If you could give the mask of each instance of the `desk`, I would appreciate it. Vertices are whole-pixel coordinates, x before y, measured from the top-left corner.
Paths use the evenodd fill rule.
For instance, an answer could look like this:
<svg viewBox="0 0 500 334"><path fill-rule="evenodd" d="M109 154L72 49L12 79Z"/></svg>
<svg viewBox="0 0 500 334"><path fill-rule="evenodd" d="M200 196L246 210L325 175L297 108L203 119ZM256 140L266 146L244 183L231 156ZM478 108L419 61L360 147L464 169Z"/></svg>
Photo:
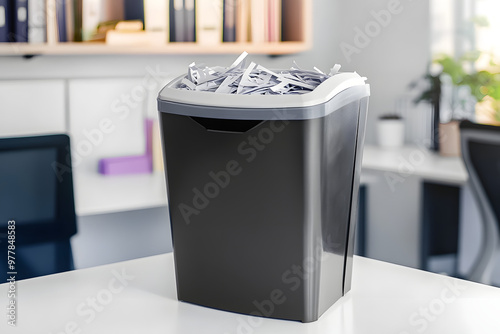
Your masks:
<svg viewBox="0 0 500 334"><path fill-rule="evenodd" d="M15 328L7 325L4 316L0 322L0 332L5 334L24 333L56 334L63 333L100 333L105 334L149 333L187 334L198 333L237 334L352 333L411 334L420 332L442 334L498 333L500 326L500 289L360 257L355 257L352 290L324 314L317 322L306 324L290 321L256 318L207 308L176 301L176 295L172 253L48 276L18 282L18 322ZM2 305L6 305L7 284L1 284L0 289L0 300ZM92 302L98 311L91 309Z"/></svg>
<svg viewBox="0 0 500 334"><path fill-rule="evenodd" d="M444 157L423 147L415 146L404 146L400 148L388 149L370 145L365 145L363 153L362 168L368 169L393 172L398 173L406 170L401 167L410 164L413 170L409 173L427 180L456 184L462 184L467 180L468 176L466 169L461 157Z"/></svg>
<svg viewBox="0 0 500 334"><path fill-rule="evenodd" d="M364 147L362 176L374 180L366 184L367 199L366 256L418 268L457 274L459 265L457 255L459 238L460 204L463 187L467 180L468 174L461 157L444 157L421 146L411 145L390 149L368 145ZM446 243L441 242L446 235Z"/></svg>
<svg viewBox="0 0 500 334"><path fill-rule="evenodd" d="M74 174L75 192L75 202L77 214L82 216L143 209L167 205L164 176L162 171L151 174L112 176L103 176L93 171L77 169ZM423 148L416 146L406 146L394 149L385 149L367 144L364 149L362 164L364 169L368 169L397 172L402 158L408 159L410 155L420 151L424 152L426 157L423 163L415 166L417 175L433 180L445 181L455 183L463 183L467 178L467 173L461 159L457 157L442 157ZM365 184L371 182L370 176L361 174L361 183Z"/></svg>

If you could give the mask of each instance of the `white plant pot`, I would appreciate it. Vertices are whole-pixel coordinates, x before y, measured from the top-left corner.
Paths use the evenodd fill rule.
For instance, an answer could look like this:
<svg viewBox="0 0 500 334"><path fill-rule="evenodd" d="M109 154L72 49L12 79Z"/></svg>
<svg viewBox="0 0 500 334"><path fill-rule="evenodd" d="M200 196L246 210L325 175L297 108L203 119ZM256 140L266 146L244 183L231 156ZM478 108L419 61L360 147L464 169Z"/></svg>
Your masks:
<svg viewBox="0 0 500 334"><path fill-rule="evenodd" d="M377 131L378 143L380 147L387 148L393 148L402 147L404 144L404 124L403 120L383 120L379 119L377 123Z"/></svg>

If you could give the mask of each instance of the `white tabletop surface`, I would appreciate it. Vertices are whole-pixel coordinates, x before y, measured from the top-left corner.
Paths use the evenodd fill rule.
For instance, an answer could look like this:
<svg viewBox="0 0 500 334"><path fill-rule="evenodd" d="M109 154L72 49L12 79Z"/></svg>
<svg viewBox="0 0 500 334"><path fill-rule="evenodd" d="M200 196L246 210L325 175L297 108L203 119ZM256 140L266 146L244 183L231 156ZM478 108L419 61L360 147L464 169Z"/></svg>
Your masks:
<svg viewBox="0 0 500 334"><path fill-rule="evenodd" d="M468 176L464 163L460 157L445 157L431 151L424 147L415 146L405 146L398 148L391 149L377 147L379 146L366 145L364 148L362 164L363 168L398 173L405 175L409 174L419 176L427 180L439 181L458 184L464 183L467 180Z"/></svg>
<svg viewBox="0 0 500 334"><path fill-rule="evenodd" d="M38 333L42 334L77 333L148 333L190 334L199 333L236 334L285 333L342 333L411 334L416 333L457 334L474 333L487 334L500 333L500 289L355 256L352 290L334 305L316 322L305 324L293 321L257 318L207 308L176 301L173 257L171 253L151 257L17 282L17 327L10 327L4 317L0 322L0 333ZM7 306L7 284L1 284L0 289L0 304Z"/></svg>

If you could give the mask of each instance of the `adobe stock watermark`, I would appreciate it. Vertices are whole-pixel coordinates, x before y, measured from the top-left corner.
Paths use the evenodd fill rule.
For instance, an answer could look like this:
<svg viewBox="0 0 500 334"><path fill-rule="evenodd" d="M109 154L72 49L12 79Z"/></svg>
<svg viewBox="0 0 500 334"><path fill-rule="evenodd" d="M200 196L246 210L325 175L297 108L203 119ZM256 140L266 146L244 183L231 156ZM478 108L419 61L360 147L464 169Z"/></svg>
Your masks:
<svg viewBox="0 0 500 334"><path fill-rule="evenodd" d="M95 125L95 127L89 129L85 128L82 131L84 138L80 140L74 145L70 156L69 152L71 148L67 147L66 163L53 162L52 167L59 181L62 182L63 175L70 172L70 159L72 167L77 167L85 158L91 155L95 148L103 144L107 136L114 132L116 128L120 123L127 119L133 109L144 103L150 92L159 90L169 76L169 72L162 72L158 64L155 70L149 66L145 69L147 73L142 79L140 84L136 85L127 92L120 94L120 96L113 100L109 108L113 117L102 117Z"/></svg>
<svg viewBox="0 0 500 334"><path fill-rule="evenodd" d="M400 0L389 0L386 9L382 9L377 11L373 10L370 11L371 20L366 23L363 27L355 26L353 29L355 34L354 35L352 43L348 43L344 41L340 43L339 47L347 62L351 63L353 55L358 54L364 49L369 46L374 39L382 33L383 29L389 26L392 21L394 16L398 15L402 12L404 8Z"/></svg>
<svg viewBox="0 0 500 334"><path fill-rule="evenodd" d="M420 307L408 317L408 322L411 328L407 330L399 332L399 334L405 334L424 333L441 315L445 313L449 305L456 301L467 287L459 282L461 280L448 278L443 280L445 287L442 289L437 297L431 300L425 305Z"/></svg>
<svg viewBox="0 0 500 334"><path fill-rule="evenodd" d="M200 187L192 188L193 196L191 203L179 203L178 208L186 224L190 224L192 216L197 216L210 205L211 201L218 197L223 190L228 187L232 179L242 173L244 168L240 158L243 158L244 163L252 163L257 157L274 139L276 135L284 130L289 121L285 119L279 112L275 111L274 116L269 122L269 125L260 129L256 135L248 135L237 147L238 158L229 160L225 165L225 169L215 172L211 170L208 174L209 181Z"/></svg>
<svg viewBox="0 0 500 334"><path fill-rule="evenodd" d="M109 279L106 287L98 291L93 295L88 297L76 306L75 313L77 315L79 320L67 322L63 327L55 332L50 332L47 334L79 334L83 333L82 324L88 324L92 322L97 318L98 314L104 311L109 304L113 302L115 296L119 294L128 286L130 281L133 281L136 277L128 275L122 267L121 272L116 270L111 270L112 277Z"/></svg>
<svg viewBox="0 0 500 334"><path fill-rule="evenodd" d="M339 244L332 241L331 235L324 240L318 237L312 255L304 258L302 264L293 264L281 274L281 281L286 288L285 290L277 288L271 290L267 299L253 301L254 310L248 316L238 315L237 320L238 323L235 330L235 334L253 334L258 327L262 326L264 319L263 317L272 317L276 310L276 307L287 302L287 294L297 290L320 269L320 263L329 259L333 253L323 251L323 248L338 248Z"/></svg>
<svg viewBox="0 0 500 334"><path fill-rule="evenodd" d="M391 192L395 192L398 184L404 183L408 178L416 173L418 167L424 164L430 155L435 154L428 147L431 141L429 139L417 144L417 147L410 152L406 159L402 154L397 157L398 163L398 168L396 172L388 171L384 172L384 177L387 184L391 191ZM439 139L442 144L450 138L445 134L439 132Z"/></svg>
<svg viewBox="0 0 500 334"><path fill-rule="evenodd" d="M423 165L425 161L431 153L424 145L418 145L418 147L411 151L407 159L402 155L397 156L398 164L398 168L397 172L388 171L384 172L384 177L387 184L391 191L395 193L397 185L406 181L406 179L415 173L417 167Z"/></svg>

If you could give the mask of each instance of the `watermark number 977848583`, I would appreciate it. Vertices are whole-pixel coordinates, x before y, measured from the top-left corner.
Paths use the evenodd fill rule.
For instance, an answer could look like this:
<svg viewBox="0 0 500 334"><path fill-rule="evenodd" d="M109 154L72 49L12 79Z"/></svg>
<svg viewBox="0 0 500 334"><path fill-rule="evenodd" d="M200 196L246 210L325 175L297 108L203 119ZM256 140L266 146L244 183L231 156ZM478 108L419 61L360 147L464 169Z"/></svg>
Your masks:
<svg viewBox="0 0 500 334"><path fill-rule="evenodd" d="M7 296L8 303L7 308L7 320L9 325L14 326L16 325L16 315L17 311L16 298L16 277L17 273L16 268L16 255L15 250L16 234L15 236L16 222L13 220L8 220L7 247L7 281L8 285Z"/></svg>

